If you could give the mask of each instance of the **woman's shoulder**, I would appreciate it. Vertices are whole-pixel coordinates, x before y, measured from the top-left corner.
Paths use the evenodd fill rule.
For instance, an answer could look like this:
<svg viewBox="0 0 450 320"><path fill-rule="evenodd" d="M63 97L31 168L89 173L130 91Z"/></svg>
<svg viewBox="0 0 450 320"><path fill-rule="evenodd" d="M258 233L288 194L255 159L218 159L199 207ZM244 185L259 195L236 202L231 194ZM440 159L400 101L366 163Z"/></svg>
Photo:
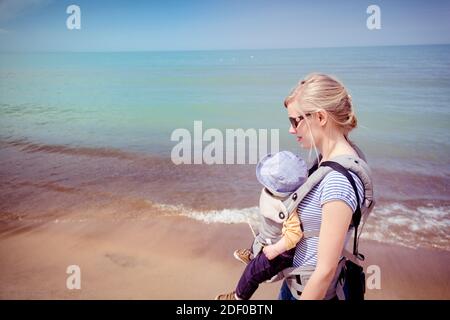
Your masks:
<svg viewBox="0 0 450 320"><path fill-rule="evenodd" d="M327 173L324 177L321 182L322 185L327 184L347 182L350 184L350 183L346 176L340 172L335 170L331 170L331 171ZM355 173L349 170L349 172L355 181L355 183L362 183L358 175Z"/></svg>
<svg viewBox="0 0 450 320"><path fill-rule="evenodd" d="M326 174L322 180L319 185L319 189L323 189L325 187L331 188L338 187L340 188L345 187L349 187L353 189L350 182L346 176L340 172L339 172L335 170L331 170L330 172ZM349 172L353 178L358 189L363 188L363 184L361 180L357 174L349 170Z"/></svg>
<svg viewBox="0 0 450 320"><path fill-rule="evenodd" d="M333 170L327 173L319 185L320 199L321 206L322 205L327 202L335 200L341 200L347 203L354 211L356 208L356 204L357 202L356 195L352 186L347 177L338 171ZM362 182L358 176L354 172L349 171L355 182L358 192L359 198L362 199L364 192L364 187Z"/></svg>

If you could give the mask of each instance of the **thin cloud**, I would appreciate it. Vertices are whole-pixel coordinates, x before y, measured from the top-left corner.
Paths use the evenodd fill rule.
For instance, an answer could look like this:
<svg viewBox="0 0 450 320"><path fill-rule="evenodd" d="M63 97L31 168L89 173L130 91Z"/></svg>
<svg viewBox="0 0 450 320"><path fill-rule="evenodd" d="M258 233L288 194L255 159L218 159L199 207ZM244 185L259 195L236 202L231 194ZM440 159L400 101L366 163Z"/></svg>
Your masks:
<svg viewBox="0 0 450 320"><path fill-rule="evenodd" d="M35 9L40 7L45 6L52 2L52 0L0 0L0 23L12 20L15 18Z"/></svg>

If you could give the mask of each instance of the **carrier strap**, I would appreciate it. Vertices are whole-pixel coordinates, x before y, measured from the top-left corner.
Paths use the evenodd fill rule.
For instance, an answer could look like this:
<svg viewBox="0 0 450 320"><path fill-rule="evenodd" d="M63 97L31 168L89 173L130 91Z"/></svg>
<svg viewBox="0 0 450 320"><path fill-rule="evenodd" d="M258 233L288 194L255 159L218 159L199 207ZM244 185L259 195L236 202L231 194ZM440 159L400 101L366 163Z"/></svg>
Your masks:
<svg viewBox="0 0 450 320"><path fill-rule="evenodd" d="M318 237L320 232L320 230L309 230L307 231L303 231L303 238L305 238Z"/></svg>
<svg viewBox="0 0 450 320"><path fill-rule="evenodd" d="M336 162L330 161L326 161L321 164L321 166L328 166L344 175L348 180L352 186L356 196L357 202L357 207L355 211L352 216L352 224L355 231L353 247L353 255L358 256L358 239L357 235L358 227L360 223L361 219L361 214L360 203L361 203L355 181L350 173L343 166ZM303 232L303 238L319 237L320 230L307 230Z"/></svg>
<svg viewBox="0 0 450 320"><path fill-rule="evenodd" d="M344 248L342 256L359 265L358 259L364 259L364 257L358 253L358 241L357 232L361 219L361 212L360 205L361 203L355 181L347 169L337 162L330 161L326 161L319 165L322 166L327 166L343 174L349 181L355 193L357 204L356 209L352 216L352 224L355 230L353 248L353 253L350 252ZM295 298L298 299L303 291L307 282L312 275L315 269L315 266L301 266L299 267L295 267L284 269L281 274L286 280L288 287ZM345 259L341 258L336 271L334 281L338 279L344 264ZM304 237L307 238L317 236L319 235L320 230L310 230L308 231L304 231ZM278 280L276 276L270 281ZM316 168L313 167L312 173Z"/></svg>
<svg viewBox="0 0 450 320"><path fill-rule="evenodd" d="M330 161L326 161L321 164L321 166L328 166L344 175L348 180L353 188L356 196L357 202L357 206L355 211L352 216L352 224L355 230L354 234L353 253L354 256L358 257L358 239L357 232L361 219L360 199L356 184L352 176L347 169L346 169L340 164L336 162Z"/></svg>

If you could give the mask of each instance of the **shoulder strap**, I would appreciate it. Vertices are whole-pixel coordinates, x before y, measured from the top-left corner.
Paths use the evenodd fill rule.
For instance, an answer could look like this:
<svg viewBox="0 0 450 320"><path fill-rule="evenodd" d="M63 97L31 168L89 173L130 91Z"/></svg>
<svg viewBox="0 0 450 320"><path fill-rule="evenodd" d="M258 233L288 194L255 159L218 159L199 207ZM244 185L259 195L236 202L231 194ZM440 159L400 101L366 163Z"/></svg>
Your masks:
<svg viewBox="0 0 450 320"><path fill-rule="evenodd" d="M317 160L309 170L309 176L305 183L303 184L287 198L282 201L288 212L291 214L297 210L300 203L309 192L331 171L336 170L346 176L355 191L355 195L358 202L357 209L352 217L352 226L355 227L355 231L358 232L358 227L372 210L375 203L370 169L365 161L360 158L347 155L334 157L332 161L326 161L319 165ZM356 186L352 177L348 172L349 171L356 174L364 185L364 197L361 199L357 191ZM320 230L305 230L302 237L306 238L319 236ZM354 252L358 254L358 241L354 247ZM363 256L359 254L359 259L364 260Z"/></svg>
<svg viewBox="0 0 450 320"><path fill-rule="evenodd" d="M351 185L354 190L357 202L357 206L355 211L352 216L352 224L355 230L353 248L353 252L349 252L344 248L342 254L346 259L341 259L337 270L341 270L346 260L347 259L352 261L356 264L360 264L358 260L364 260L364 256L358 252L358 227L360 223L372 210L375 204L371 175L370 170L361 151L358 149L359 158L346 155L340 156L333 158L334 161L325 161L319 166L317 161L310 169L308 180L287 199L284 202L289 212L296 209L304 197L318 183L331 171L335 170L346 176ZM312 274L311 270L305 270L306 265L283 270L279 278L285 277L291 293L298 298L298 292L302 290L302 285L306 283L305 281L298 281L298 275L302 276L306 279ZM361 200L355 182L350 172L355 173L364 185L364 196ZM319 230L310 230L304 233L304 237L319 236ZM334 296L336 292L334 279L329 289ZM335 277L340 275L340 271L337 271ZM295 280L298 282L298 286L294 285Z"/></svg>
<svg viewBox="0 0 450 320"><path fill-rule="evenodd" d="M344 175L349 181L354 191L356 196L357 204L356 209L352 216L352 223L355 231L354 236L353 251L353 255L357 257L359 256L358 249L358 241L357 232L361 219L361 214L360 203L361 203L355 181L349 171L340 164L336 162L332 161L325 161L319 166L328 166ZM365 258L361 255L363 259Z"/></svg>

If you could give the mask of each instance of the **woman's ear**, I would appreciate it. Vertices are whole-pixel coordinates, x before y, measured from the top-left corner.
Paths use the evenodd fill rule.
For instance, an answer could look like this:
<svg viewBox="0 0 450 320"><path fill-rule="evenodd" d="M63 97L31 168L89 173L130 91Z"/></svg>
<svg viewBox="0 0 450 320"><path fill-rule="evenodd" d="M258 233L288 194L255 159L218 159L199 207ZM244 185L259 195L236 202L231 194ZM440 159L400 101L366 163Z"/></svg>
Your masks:
<svg viewBox="0 0 450 320"><path fill-rule="evenodd" d="M317 112L317 117L319 121L319 124L323 126L327 123L328 119L328 114L323 110L321 110Z"/></svg>

